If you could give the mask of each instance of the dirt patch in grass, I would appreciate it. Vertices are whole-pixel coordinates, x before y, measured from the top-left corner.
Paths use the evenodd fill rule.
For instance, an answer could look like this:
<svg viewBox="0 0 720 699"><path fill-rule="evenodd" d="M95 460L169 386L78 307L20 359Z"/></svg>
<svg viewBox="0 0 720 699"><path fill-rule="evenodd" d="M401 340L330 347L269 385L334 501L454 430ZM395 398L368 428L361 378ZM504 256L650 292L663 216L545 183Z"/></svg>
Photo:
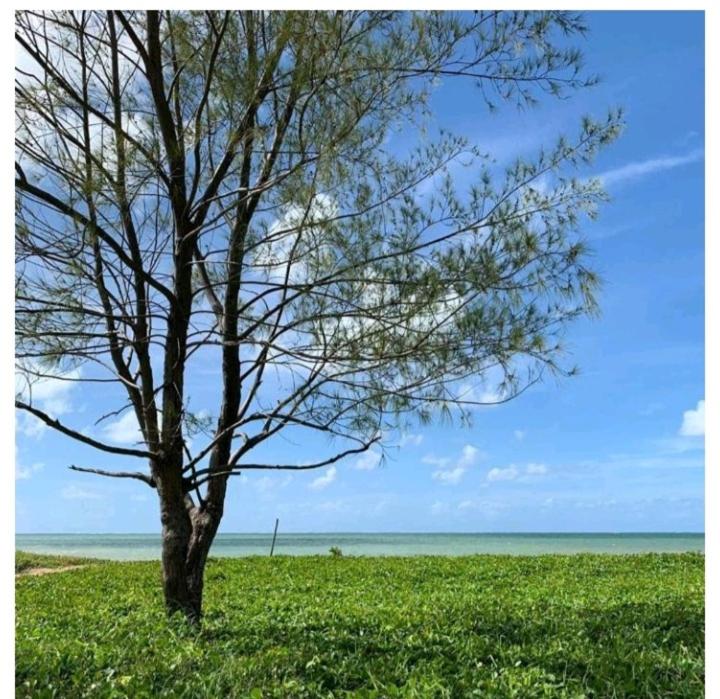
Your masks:
<svg viewBox="0 0 720 699"><path fill-rule="evenodd" d="M82 565L69 565L65 566L52 568L48 567L40 567L28 568L21 572L16 574L16 577L33 576L39 576L54 573L58 573L83 568L86 566Z"/></svg>
<svg viewBox="0 0 720 699"><path fill-rule="evenodd" d="M86 558L77 556L59 555L54 555L38 553L33 553L17 550L15 556L15 571L16 575L30 573L35 575L81 567L84 567L88 565L100 563L99 559Z"/></svg>

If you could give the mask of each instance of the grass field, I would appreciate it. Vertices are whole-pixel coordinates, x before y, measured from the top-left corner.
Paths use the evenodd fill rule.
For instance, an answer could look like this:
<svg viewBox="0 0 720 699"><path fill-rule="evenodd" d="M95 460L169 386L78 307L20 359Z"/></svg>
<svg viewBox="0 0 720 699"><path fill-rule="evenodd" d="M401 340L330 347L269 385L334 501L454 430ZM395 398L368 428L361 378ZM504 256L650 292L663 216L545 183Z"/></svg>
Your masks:
<svg viewBox="0 0 720 699"><path fill-rule="evenodd" d="M704 556L693 554L627 556L592 555L521 557L500 556L391 558L280 557L212 560L207 567L205 620L201 632L165 618L162 607L159 563L93 563L79 570L16 578L16 681L18 697L282 697L520 697L524 698L703 697Z"/></svg>

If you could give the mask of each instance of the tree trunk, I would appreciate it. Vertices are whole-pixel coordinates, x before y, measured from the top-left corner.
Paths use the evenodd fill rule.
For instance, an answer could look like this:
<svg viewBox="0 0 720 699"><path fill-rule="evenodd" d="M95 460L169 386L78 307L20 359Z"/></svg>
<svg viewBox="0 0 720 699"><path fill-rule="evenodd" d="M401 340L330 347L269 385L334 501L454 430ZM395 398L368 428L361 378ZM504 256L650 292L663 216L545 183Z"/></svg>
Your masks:
<svg viewBox="0 0 720 699"><path fill-rule="evenodd" d="M172 477L167 470L159 470L160 477L156 479L160 503L162 530L162 568L163 588L166 608L169 615L181 612L191 619L197 616L197 610L193 608L187 582L187 564L188 550L192 532L192 522L183 491L181 479Z"/></svg>
<svg viewBox="0 0 720 699"><path fill-rule="evenodd" d="M188 546L191 534L191 527L188 515L184 510L180 512L173 512L167 515L163 510L162 519L162 565L163 587L166 607L169 615L180 611L190 617L192 611L187 583L186 564Z"/></svg>
<svg viewBox="0 0 720 699"><path fill-rule="evenodd" d="M192 529L186 561L186 582L188 590L188 596L193 615L191 621L198 623L202 614L202 607L205 567L210 548L216 534L221 518L210 510L203 508L194 510L191 515Z"/></svg>
<svg viewBox="0 0 720 699"><path fill-rule="evenodd" d="M208 554L219 525L220 517L203 508L188 507L184 500L179 507L177 499L172 504L164 503L162 510L163 535L162 540L162 562L163 586L166 608L169 615L180 612L193 624L199 624L202 614L202 608L204 573Z"/></svg>
<svg viewBox="0 0 720 699"><path fill-rule="evenodd" d="M209 482L205 498L200 506L190 508L189 515L191 526L191 534L186 557L186 582L190 607L192 611L191 621L198 623L201 619L205 567L210 548L217 532L223 515L227 481L227 476L212 478ZM228 463L230 439L224 439L219 442L210 459L210 468L216 468L218 463L223 464ZM237 414L237 400L228 408L224 408L231 414Z"/></svg>

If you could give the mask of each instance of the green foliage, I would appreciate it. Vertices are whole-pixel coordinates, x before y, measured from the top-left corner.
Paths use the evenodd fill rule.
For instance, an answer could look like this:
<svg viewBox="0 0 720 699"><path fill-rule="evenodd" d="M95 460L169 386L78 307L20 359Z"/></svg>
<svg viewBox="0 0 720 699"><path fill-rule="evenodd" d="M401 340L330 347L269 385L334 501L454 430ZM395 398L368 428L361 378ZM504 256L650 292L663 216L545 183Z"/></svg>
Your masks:
<svg viewBox="0 0 720 699"><path fill-rule="evenodd" d="M561 340L571 321L596 312L598 280L581 239L582 226L607 199L601 184L581 171L622 130L622 113L581 120L577 132L510 164L495 161L468 137L436 128L429 98L440 82L464 81L479 134L487 106L529 107L544 97L567 97L597 80L584 69L579 43L586 30L582 15L573 12L479 11L471 12L164 12L157 16L159 60L147 66L142 54L127 49L134 37L147 37L151 13L17 13L18 40L30 49L43 80L19 76L16 106L18 159L16 348L21 369L30 375L40 357L99 369L112 363L111 381L117 382L143 422L179 423L164 435L207 436L220 417L190 414L185 390L199 362L222 361L217 353L230 346L244 354L220 388L249 397L245 418L226 431L246 434L244 454L286 427L320 429L341 438L366 440L411 422L459 415L467 423L482 394L508 400L550 373L570 374ZM142 411L130 384L149 395L173 373L168 406L147 400ZM161 383L149 354L150 346L171 348ZM266 412L269 399L277 406L265 428L255 414ZM179 239L193 264L175 257ZM117 30L121 40L116 48L108 38ZM160 101L152 84L166 90ZM89 133L78 133L81 116ZM186 283L175 283L192 268Z"/></svg>
<svg viewBox="0 0 720 699"><path fill-rule="evenodd" d="M370 558L288 557L210 560L206 583L206 616L200 632L166 619L161 603L159 563L100 563L71 573L17 579L16 683L18 697L276 697L284 699L299 697L548 697L703 697L704 556L695 554L624 556L593 555L520 557L507 556Z"/></svg>
<svg viewBox="0 0 720 699"><path fill-rule="evenodd" d="M343 555L341 548L336 546L332 546L329 550L330 555L333 557L342 557Z"/></svg>

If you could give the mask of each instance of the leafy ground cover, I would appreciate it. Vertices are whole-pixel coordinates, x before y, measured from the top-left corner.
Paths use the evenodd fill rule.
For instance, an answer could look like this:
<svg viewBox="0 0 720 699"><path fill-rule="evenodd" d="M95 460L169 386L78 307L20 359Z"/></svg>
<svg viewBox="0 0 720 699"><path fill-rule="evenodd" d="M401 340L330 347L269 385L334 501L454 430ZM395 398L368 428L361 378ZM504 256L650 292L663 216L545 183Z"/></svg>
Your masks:
<svg viewBox="0 0 720 699"><path fill-rule="evenodd" d="M21 697L283 697L523 697L573 698L586 697L703 697L704 557L696 553L634 556L589 555L521 557L501 556L388 558L288 557L213 560L209 563L206 582L206 616L201 631L194 631L178 620L166 620L161 603L159 564L106 562L41 577L16 578L16 696Z"/></svg>

